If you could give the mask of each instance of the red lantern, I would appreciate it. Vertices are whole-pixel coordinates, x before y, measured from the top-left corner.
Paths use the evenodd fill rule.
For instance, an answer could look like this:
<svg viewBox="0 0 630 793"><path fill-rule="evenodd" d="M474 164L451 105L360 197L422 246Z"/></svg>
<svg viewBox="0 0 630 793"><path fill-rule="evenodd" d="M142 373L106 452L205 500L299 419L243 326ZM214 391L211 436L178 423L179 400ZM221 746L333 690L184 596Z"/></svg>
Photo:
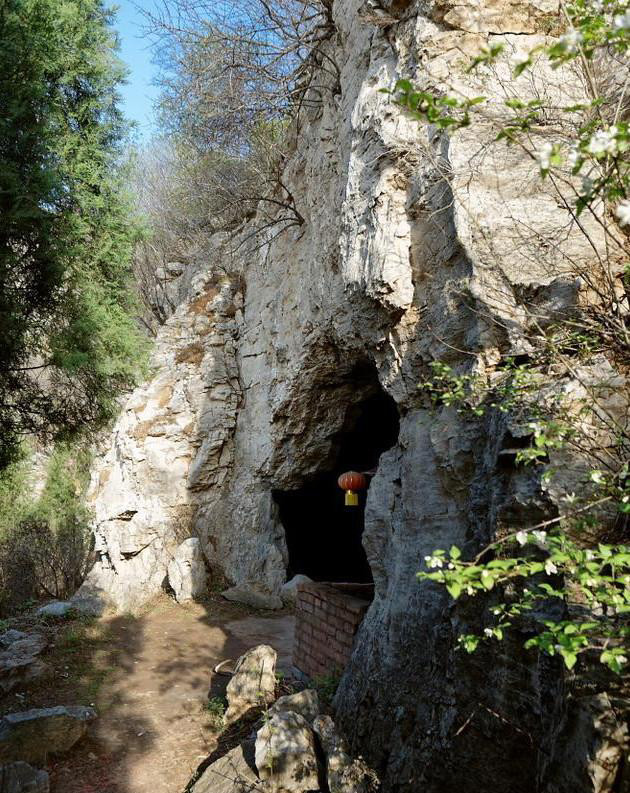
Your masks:
<svg viewBox="0 0 630 793"><path fill-rule="evenodd" d="M367 478L361 473L353 471L349 471L341 475L338 479L338 486L345 491L345 506L357 506L359 502L357 491L367 488Z"/></svg>

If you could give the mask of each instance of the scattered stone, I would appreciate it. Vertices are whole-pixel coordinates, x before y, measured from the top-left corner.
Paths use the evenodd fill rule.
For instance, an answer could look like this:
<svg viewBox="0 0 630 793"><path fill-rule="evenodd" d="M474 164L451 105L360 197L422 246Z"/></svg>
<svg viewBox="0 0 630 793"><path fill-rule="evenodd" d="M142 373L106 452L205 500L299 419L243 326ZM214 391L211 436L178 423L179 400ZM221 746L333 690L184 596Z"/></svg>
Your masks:
<svg viewBox="0 0 630 793"><path fill-rule="evenodd" d="M294 694L281 697L276 701L269 711L269 715L273 716L277 713L291 712L300 714L311 725L319 713L319 704L318 695L316 691L312 689L307 689Z"/></svg>
<svg viewBox="0 0 630 793"><path fill-rule="evenodd" d="M61 618L68 616L73 612L75 612L75 605L69 601L53 601L41 607L36 612L38 616Z"/></svg>
<svg viewBox="0 0 630 793"><path fill-rule="evenodd" d="M260 778L265 781L270 791L282 791L282 793L302 793L306 791L316 791L320 789L320 770L316 753L314 734L305 719L296 712L276 713L257 733L255 748L255 762Z"/></svg>
<svg viewBox="0 0 630 793"><path fill-rule="evenodd" d="M24 762L16 762L0 766L0 793L49 793L50 787L49 776L46 771L34 769L28 764Z"/></svg>
<svg viewBox="0 0 630 793"><path fill-rule="evenodd" d="M41 634L23 634L18 631L8 631L3 635L7 641L6 649L0 651L0 688L7 693L17 686L42 676L48 671L48 667L38 656L45 647L47 643L46 639ZM11 637L6 636L11 633Z"/></svg>
<svg viewBox="0 0 630 793"><path fill-rule="evenodd" d="M222 596L226 599L234 602L238 602L258 609L262 609L277 610L283 608L283 602L279 596L263 592L253 587L245 585L241 585L232 587L222 592Z"/></svg>
<svg viewBox="0 0 630 793"><path fill-rule="evenodd" d="M7 647L19 640L27 638L29 634L13 629L9 629L0 635L0 643L3 647Z"/></svg>
<svg viewBox="0 0 630 793"><path fill-rule="evenodd" d="M101 594L95 591L90 591L89 586L82 586L70 599L73 609L80 614L93 617L98 617L102 615L106 607L107 603L106 598Z"/></svg>
<svg viewBox="0 0 630 793"><path fill-rule="evenodd" d="M227 722L235 721L254 707L260 706L272 702L274 698L276 685L275 670L277 655L276 651L269 645L258 645L250 650L238 659L234 674L227 686L226 692L228 707L225 716Z"/></svg>
<svg viewBox="0 0 630 793"><path fill-rule="evenodd" d="M303 584L312 583L312 579L305 575L301 574L297 574L282 586L281 593L281 599L285 605L292 605L296 603L297 599L297 592L299 585Z"/></svg>
<svg viewBox="0 0 630 793"><path fill-rule="evenodd" d="M313 728L319 737L326 759L326 772L330 793L369 793L374 790L378 790L378 780L375 774L363 761L353 758L349 755L347 745L338 732L332 718L327 715L321 715L316 717L313 723Z"/></svg>
<svg viewBox="0 0 630 793"><path fill-rule="evenodd" d="M255 771L254 750L255 744L254 740L249 740L236 747L210 765L203 773L191 789L191 793L250 793L250 791L262 791L264 786Z"/></svg>
<svg viewBox="0 0 630 793"><path fill-rule="evenodd" d="M207 574L199 538L192 537L179 544L174 556L168 566L168 580L178 602L192 600L204 594L207 588Z"/></svg>
<svg viewBox="0 0 630 793"><path fill-rule="evenodd" d="M50 708L36 709L5 715L0 721L0 764L20 760L44 766L48 753L58 753L68 751L85 733L89 722L96 718L96 713L93 708L81 706L58 706Z"/></svg>

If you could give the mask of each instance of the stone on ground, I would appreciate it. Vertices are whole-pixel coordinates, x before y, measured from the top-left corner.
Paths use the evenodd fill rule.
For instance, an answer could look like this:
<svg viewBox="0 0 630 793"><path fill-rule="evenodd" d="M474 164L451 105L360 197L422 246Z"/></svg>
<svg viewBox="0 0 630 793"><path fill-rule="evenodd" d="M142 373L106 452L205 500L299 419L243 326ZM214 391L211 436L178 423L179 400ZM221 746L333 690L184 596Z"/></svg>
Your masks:
<svg viewBox="0 0 630 793"><path fill-rule="evenodd" d="M21 761L0 766L0 793L49 793L50 788L49 777L47 771L35 769L28 764Z"/></svg>
<svg viewBox="0 0 630 793"><path fill-rule="evenodd" d="M327 715L320 715L313 721L313 727L318 736L326 758L326 772L330 793L365 793L378 788L375 784L375 775L362 761L353 759L348 753L346 743L338 732L331 717Z"/></svg>
<svg viewBox="0 0 630 793"><path fill-rule="evenodd" d="M75 606L71 601L53 601L39 608L36 612L38 616L62 618L67 616L72 612L76 611Z"/></svg>
<svg viewBox="0 0 630 793"><path fill-rule="evenodd" d="M316 752L314 734L306 720L299 714L291 712L276 713L257 733L255 748L255 761L259 776L265 781L269 790L285 793L304 793L304 791L316 791L320 789L320 772Z"/></svg>
<svg viewBox="0 0 630 793"><path fill-rule="evenodd" d="M180 544L176 550L174 557L168 565L168 580L178 602L182 602L196 599L206 592L207 584L207 574L203 555L199 538L191 537Z"/></svg>
<svg viewBox="0 0 630 793"><path fill-rule="evenodd" d="M240 718L253 708L267 704L273 701L275 694L276 681L275 674L277 655L276 651L269 645L258 645L250 650L238 659L234 674L227 686L226 692L228 707L225 716L227 722L231 722Z"/></svg>
<svg viewBox="0 0 630 793"><path fill-rule="evenodd" d="M230 588L222 592L222 596L227 600L244 604L256 609L271 610L277 610L283 608L283 603L280 597L276 595L264 592L253 586L247 585L238 585Z"/></svg>
<svg viewBox="0 0 630 793"><path fill-rule="evenodd" d="M6 692L10 691L17 686L42 676L47 672L48 667L38 656L45 647L47 643L46 639L41 634L25 634L19 631L7 631L2 637L1 643L5 648L0 653L0 688Z"/></svg>
<svg viewBox="0 0 630 793"><path fill-rule="evenodd" d="M59 753L67 751L85 734L89 722L96 718L96 713L93 708L81 706L57 706L52 708L35 709L5 715L0 721L0 764L20 760L38 765L45 764L48 753Z"/></svg>
<svg viewBox="0 0 630 793"><path fill-rule="evenodd" d="M285 605L292 605L296 603L297 599L297 592L299 585L313 582L308 576L301 574L297 574L282 586L281 591L281 599Z"/></svg>
<svg viewBox="0 0 630 793"><path fill-rule="evenodd" d="M300 715L311 725L319 713L319 701L317 692L312 689L307 689L291 695L287 695L279 698L270 709L269 715L273 716L277 713L290 712L296 713Z"/></svg>
<svg viewBox="0 0 630 793"><path fill-rule="evenodd" d="M210 765L192 787L191 793L246 793L263 790L263 784L256 774L254 760L254 740L250 740L236 747Z"/></svg>

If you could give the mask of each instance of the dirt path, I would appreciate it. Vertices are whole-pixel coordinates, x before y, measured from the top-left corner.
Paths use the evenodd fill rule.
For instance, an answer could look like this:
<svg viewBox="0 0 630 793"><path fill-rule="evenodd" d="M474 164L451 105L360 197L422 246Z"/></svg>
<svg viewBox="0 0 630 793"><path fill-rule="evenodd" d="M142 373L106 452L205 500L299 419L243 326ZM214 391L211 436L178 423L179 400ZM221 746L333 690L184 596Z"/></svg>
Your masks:
<svg viewBox="0 0 630 793"><path fill-rule="evenodd" d="M181 793L200 763L216 748L217 724L206 706L209 696L221 695L229 678L213 675L213 667L224 658L236 658L249 647L265 641L278 650L280 667L290 665L293 619L289 614L262 616L216 598L203 605L180 606L164 596L140 617L122 616L101 620L93 629L103 631L85 658L85 649L77 639L74 653L68 653L68 639L61 637L52 653L59 686L52 679L42 691L29 695L28 707L50 704L94 703L100 715L87 737L64 759L51 764L52 793Z"/></svg>

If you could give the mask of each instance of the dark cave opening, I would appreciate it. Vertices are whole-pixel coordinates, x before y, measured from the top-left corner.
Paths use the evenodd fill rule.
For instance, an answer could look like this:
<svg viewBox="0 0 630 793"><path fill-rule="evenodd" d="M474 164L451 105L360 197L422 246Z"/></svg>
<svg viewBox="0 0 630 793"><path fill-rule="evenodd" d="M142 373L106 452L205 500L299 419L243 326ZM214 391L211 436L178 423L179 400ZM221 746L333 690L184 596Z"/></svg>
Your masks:
<svg viewBox="0 0 630 793"><path fill-rule="evenodd" d="M377 384L378 390L367 398L349 407L342 430L335 437L335 453L333 466L306 480L300 489L273 492L273 496L279 508L280 519L285 529L289 557L288 578L300 573L316 581L372 583L372 574L361 542L364 526L364 518L367 490L359 492L359 506L344 506L344 493L337 485L338 476L349 469L366 473L376 468L380 455L396 443L399 431L399 414L394 400Z"/></svg>

